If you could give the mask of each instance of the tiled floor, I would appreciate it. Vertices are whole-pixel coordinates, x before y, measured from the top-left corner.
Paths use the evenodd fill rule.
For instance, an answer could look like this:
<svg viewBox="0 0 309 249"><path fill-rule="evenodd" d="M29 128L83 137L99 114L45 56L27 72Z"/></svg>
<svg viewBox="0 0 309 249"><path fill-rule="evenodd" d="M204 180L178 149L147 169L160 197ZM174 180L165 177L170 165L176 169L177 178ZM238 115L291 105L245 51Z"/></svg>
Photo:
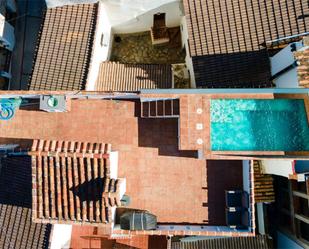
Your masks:
<svg viewBox="0 0 309 249"><path fill-rule="evenodd" d="M179 151L177 140L177 119L142 119L138 118L139 105L132 101L96 100L73 100L70 113L47 113L39 111L21 110L17 111L16 116L10 121L0 121L0 131L1 137L82 141L112 143L112 149L119 151L119 177L127 178L127 193L131 198L131 207L148 210L158 216L158 222L181 223L202 223L215 224L224 222L224 189L240 185L242 176L235 173L241 170L239 166L230 166L226 163L213 166L206 165L206 161L195 159L195 153L191 151ZM212 192L215 187L217 192Z"/></svg>
<svg viewBox="0 0 309 249"><path fill-rule="evenodd" d="M210 150L210 99L202 95L186 95L181 97L180 102L180 149L193 149L197 150L200 149L206 152Z"/></svg>

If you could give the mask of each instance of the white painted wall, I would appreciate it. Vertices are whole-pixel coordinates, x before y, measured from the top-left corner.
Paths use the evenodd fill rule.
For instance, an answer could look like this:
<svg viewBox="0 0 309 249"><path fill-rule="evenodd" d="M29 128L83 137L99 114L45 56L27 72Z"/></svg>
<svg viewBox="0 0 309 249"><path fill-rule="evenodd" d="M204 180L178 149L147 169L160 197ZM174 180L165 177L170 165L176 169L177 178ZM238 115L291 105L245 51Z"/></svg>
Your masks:
<svg viewBox="0 0 309 249"><path fill-rule="evenodd" d="M111 52L113 36L112 33L111 25L107 17L106 9L103 3L99 3L98 16L94 41L92 55L91 60L86 86L86 90L91 91L95 90L95 83L97 79L99 73L99 69L101 62L108 60ZM103 41L101 45L101 39L103 33Z"/></svg>
<svg viewBox="0 0 309 249"><path fill-rule="evenodd" d="M12 51L15 45L15 41L14 28L12 25L5 21L5 17L1 14L0 15L0 38L8 50Z"/></svg>
<svg viewBox="0 0 309 249"><path fill-rule="evenodd" d="M291 50L291 44L290 44L272 57L270 58L271 66L271 74L274 75L279 72L283 69L292 64L295 60L295 58L292 51ZM294 68L274 80L274 84L275 83L277 88L299 88L297 72L297 68ZM300 50L303 46L302 42L295 42L296 46L296 50Z"/></svg>
<svg viewBox="0 0 309 249"><path fill-rule="evenodd" d="M148 0L118 0L120 1L112 0L101 0L99 3L99 10L93 48L91 62L87 79L86 90L90 91L95 90L95 83L98 76L100 64L110 58L112 47L114 33L132 33L150 30L153 24L153 15L159 12L163 12L166 13L166 22L169 27L179 26L183 15L182 4L181 0L156 0L152 1ZM58 5L57 1L50 1L51 6ZM101 37L103 33L103 47L101 44ZM72 3L75 1L69 1L67 3Z"/></svg>
<svg viewBox="0 0 309 249"><path fill-rule="evenodd" d="M189 36L188 33L186 17L184 15L181 19L181 29L182 43L186 50L186 55L185 62L188 69L190 73L190 78L191 88L196 88L196 85L194 71L193 65L192 58L190 55L190 53L188 41Z"/></svg>
<svg viewBox="0 0 309 249"><path fill-rule="evenodd" d="M48 8L52 8L60 6L69 5L79 4L88 3L94 3L100 1L98 0L45 0L47 7Z"/></svg>
<svg viewBox="0 0 309 249"><path fill-rule="evenodd" d="M294 160L262 160L262 169L265 174L271 174L286 177L288 178L290 174L293 174L293 168Z"/></svg>
<svg viewBox="0 0 309 249"><path fill-rule="evenodd" d="M71 239L72 229L72 225L60 224L55 224L54 226L53 224L53 229L51 243L51 249L65 249L70 248Z"/></svg>
<svg viewBox="0 0 309 249"><path fill-rule="evenodd" d="M117 179L118 177L118 153L117 151L113 151L111 152L110 153L110 159L109 157L110 163L110 178L112 178Z"/></svg>
<svg viewBox="0 0 309 249"><path fill-rule="evenodd" d="M125 8L124 6L120 6L116 11L114 7L112 12L108 12L110 16L113 29L114 33L132 33L146 31L150 30L153 25L153 15L157 13L166 13L166 23L167 27L172 27L179 26L183 15L182 7L182 2L173 0L175 1L152 1L157 4L157 6L153 4L146 7L155 7L153 8L148 8L136 10L129 7ZM163 3L163 5L158 5L163 2L170 2L168 3ZM131 2L136 2L135 0Z"/></svg>
<svg viewBox="0 0 309 249"><path fill-rule="evenodd" d="M126 180L125 178L121 178L119 189L119 194L121 200L122 198L126 192Z"/></svg>
<svg viewBox="0 0 309 249"><path fill-rule="evenodd" d="M274 81L275 85L276 83L276 88L297 88L299 87L298 76L297 68L293 68L288 72L282 75L276 79Z"/></svg>
<svg viewBox="0 0 309 249"><path fill-rule="evenodd" d="M107 10L106 13L115 33L129 33L138 32L142 31L149 30L152 25L153 19L153 14L160 12L166 13L167 26L175 26L179 25L182 12L181 5L182 7L182 2L179 0L104 0L102 2Z"/></svg>

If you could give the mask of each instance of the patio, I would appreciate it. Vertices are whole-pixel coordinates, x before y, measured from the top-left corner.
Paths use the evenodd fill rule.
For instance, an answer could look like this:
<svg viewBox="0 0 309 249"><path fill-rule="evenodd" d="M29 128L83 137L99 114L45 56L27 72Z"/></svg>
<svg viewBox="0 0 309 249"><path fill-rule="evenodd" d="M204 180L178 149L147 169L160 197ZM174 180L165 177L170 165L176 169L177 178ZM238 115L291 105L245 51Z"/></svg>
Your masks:
<svg viewBox="0 0 309 249"><path fill-rule="evenodd" d="M225 225L224 200L224 190L242 188L242 166L241 161L208 161L196 159L196 151L178 151L177 119L145 119L139 118L139 103L134 101L96 100L72 100L71 112L61 113L49 113L33 110L18 110L11 121L0 121L1 136L6 138L60 140L99 142L111 143L113 150L119 151L119 170L118 175L127 179L127 193L131 198L130 207L148 210L158 216L159 223L174 223L220 225Z"/></svg>
<svg viewBox="0 0 309 249"><path fill-rule="evenodd" d="M150 33L149 31L139 33L129 34L115 34L113 44L110 61L117 61L122 63L139 64L168 64L185 63L185 51L182 49L181 44L180 30L179 27L168 29L172 34L173 38L170 42L164 45L156 46L152 44Z"/></svg>

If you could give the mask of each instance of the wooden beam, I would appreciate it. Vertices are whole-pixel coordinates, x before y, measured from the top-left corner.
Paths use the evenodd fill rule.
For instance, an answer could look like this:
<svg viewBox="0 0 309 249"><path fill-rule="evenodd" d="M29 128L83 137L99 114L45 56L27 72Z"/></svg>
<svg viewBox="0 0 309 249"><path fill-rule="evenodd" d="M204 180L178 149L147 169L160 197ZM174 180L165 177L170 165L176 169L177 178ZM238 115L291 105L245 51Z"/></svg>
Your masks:
<svg viewBox="0 0 309 249"><path fill-rule="evenodd" d="M298 214L293 215L295 216L295 218L308 224L309 224L309 217L308 217L304 215Z"/></svg>
<svg viewBox="0 0 309 249"><path fill-rule="evenodd" d="M299 191L295 191L294 189L293 194L294 196L309 200L309 195L305 193Z"/></svg>

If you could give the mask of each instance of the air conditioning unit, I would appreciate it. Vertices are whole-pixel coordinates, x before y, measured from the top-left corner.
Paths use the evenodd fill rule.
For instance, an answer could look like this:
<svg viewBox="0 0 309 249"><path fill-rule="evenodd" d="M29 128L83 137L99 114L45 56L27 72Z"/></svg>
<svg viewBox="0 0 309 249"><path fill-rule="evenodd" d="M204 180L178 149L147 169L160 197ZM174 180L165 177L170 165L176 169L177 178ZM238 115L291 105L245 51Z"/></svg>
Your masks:
<svg viewBox="0 0 309 249"><path fill-rule="evenodd" d="M48 112L66 112L70 110L70 99L63 95L41 95L40 98L40 110L42 110Z"/></svg>

